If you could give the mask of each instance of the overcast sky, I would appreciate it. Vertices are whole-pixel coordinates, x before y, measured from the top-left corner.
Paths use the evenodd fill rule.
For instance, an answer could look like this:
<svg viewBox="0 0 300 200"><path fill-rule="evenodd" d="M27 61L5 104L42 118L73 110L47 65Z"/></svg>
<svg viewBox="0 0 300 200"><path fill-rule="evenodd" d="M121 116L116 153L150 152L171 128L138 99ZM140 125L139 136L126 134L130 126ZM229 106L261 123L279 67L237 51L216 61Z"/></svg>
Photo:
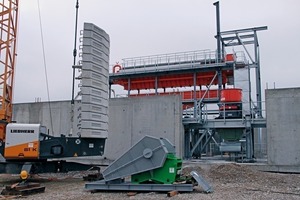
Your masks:
<svg viewBox="0 0 300 200"><path fill-rule="evenodd" d="M83 22L91 22L105 30L110 36L111 43L110 54L110 65L124 58L157 54L209 49L216 50L216 41L214 37L216 33L214 0L84 0L80 0L79 19L79 29L83 29ZM258 32L260 46L262 86L264 90L267 82L270 89L275 81L277 88L292 87L299 87L300 66L298 61L300 57L300 0L228 0L220 1L221 17L221 31L262 26L268 26L268 30ZM50 101L71 100L72 73L74 34L75 8L75 0L40 0L41 13L50 93ZM44 69L37 0L22 0L19 5L19 23L18 50L14 94L14 103L33 102L37 97L44 101L48 101Z"/></svg>

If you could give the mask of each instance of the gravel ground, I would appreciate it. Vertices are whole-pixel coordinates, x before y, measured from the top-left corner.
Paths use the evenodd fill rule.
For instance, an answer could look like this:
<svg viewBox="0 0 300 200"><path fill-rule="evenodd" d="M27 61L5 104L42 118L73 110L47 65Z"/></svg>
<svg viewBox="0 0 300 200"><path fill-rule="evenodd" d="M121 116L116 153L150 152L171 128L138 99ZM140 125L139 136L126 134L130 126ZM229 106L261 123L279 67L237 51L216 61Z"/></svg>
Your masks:
<svg viewBox="0 0 300 200"><path fill-rule="evenodd" d="M195 199L232 199L230 200L239 199L237 200L246 199L285 199L300 199L300 174L289 174L271 173L255 171L244 165L234 164L216 164L209 166L205 166L194 164L185 166L182 172L186 174L193 170L199 172L212 186L215 192L208 194L204 193L200 187L196 186L194 192L188 193L181 193L172 197L167 197L167 193L159 193L155 192L145 193L138 193L134 196L128 196L128 193L124 192L102 192L92 193L89 191L85 191L84 187L85 183L81 177L86 174L86 172L74 172L66 174L45 174L35 175L32 179L32 181L41 183L43 185L47 187L44 193L27 196L26 199L32 199L36 200L41 199L83 199L85 200L100 199L166 199L166 198L191 200ZM18 181L18 176L6 175L0 175L0 185L2 186L11 184Z"/></svg>

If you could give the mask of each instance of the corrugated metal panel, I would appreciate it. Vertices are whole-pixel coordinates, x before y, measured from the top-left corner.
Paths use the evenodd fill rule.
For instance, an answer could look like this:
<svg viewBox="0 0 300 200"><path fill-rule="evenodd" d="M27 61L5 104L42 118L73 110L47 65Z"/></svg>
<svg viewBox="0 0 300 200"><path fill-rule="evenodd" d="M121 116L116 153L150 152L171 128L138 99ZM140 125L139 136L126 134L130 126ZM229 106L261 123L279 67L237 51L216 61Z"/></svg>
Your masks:
<svg viewBox="0 0 300 200"><path fill-rule="evenodd" d="M104 63L101 64L101 63L100 64L98 63L95 64L91 62L85 62L83 66L82 65L83 69L81 70L88 70L100 73L104 75L108 74L109 72L108 63L106 63L103 61ZM103 62L101 60L100 60L100 62Z"/></svg>
<svg viewBox="0 0 300 200"><path fill-rule="evenodd" d="M81 126L82 128L80 129L96 130L101 130L108 131L108 123L97 121L93 121L90 119L86 120L84 119L83 118L81 122Z"/></svg>
<svg viewBox="0 0 300 200"><path fill-rule="evenodd" d="M82 87L81 90L82 95L91 95L99 97L106 99L108 98L108 92L106 91L98 90L94 88L90 88L92 89L86 87Z"/></svg>
<svg viewBox="0 0 300 200"><path fill-rule="evenodd" d="M109 48L110 44L109 43L109 38L105 38L107 37L100 34L94 32L90 30L85 30L83 34L83 38L93 38L97 41L101 43L108 48ZM88 44L88 41L87 43L83 42L84 46L86 44Z"/></svg>
<svg viewBox="0 0 300 200"><path fill-rule="evenodd" d="M104 83L99 81L95 79L89 79L86 78L82 79L82 87L91 88L91 89L93 88L105 91L105 93L108 89L108 83Z"/></svg>
<svg viewBox="0 0 300 200"><path fill-rule="evenodd" d="M87 119L96 121L105 122L107 123L108 121L108 116L107 114L103 114L88 112L82 112L81 114L81 118L83 119Z"/></svg>
<svg viewBox="0 0 300 200"><path fill-rule="evenodd" d="M91 112L91 110L92 110L98 113L107 114L108 116L108 107L106 107L102 105L96 105L86 104L82 104L81 107L81 111L84 112Z"/></svg>
<svg viewBox="0 0 300 200"><path fill-rule="evenodd" d="M108 92L109 86L108 82L109 72L109 35L102 29L90 23L85 23L84 26L82 45L82 63L81 86L81 100L80 113L78 116L78 128L79 128L81 137L88 137L107 138L108 132Z"/></svg>
<svg viewBox="0 0 300 200"><path fill-rule="evenodd" d="M107 130L97 130L85 129L81 129L81 133L84 135L88 135L91 138L107 138Z"/></svg>
<svg viewBox="0 0 300 200"><path fill-rule="evenodd" d="M104 107L108 107L108 99L105 99L103 98L90 95L82 95L82 103L88 104L99 105L103 105ZM93 110L91 110L91 112L96 112Z"/></svg>
<svg viewBox="0 0 300 200"><path fill-rule="evenodd" d="M107 84L108 82L108 77L103 74L92 71L90 71L85 70L84 72L83 70L81 76L84 80L84 78L88 78L92 77L91 78Z"/></svg>

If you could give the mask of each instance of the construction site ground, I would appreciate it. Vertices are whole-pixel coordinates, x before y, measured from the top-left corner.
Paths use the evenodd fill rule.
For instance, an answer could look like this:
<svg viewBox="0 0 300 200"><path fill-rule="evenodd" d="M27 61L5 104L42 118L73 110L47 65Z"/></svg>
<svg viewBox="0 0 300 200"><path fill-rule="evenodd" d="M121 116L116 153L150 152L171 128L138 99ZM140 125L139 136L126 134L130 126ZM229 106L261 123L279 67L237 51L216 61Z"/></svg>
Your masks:
<svg viewBox="0 0 300 200"><path fill-rule="evenodd" d="M32 177L31 181L40 183L46 187L45 192L21 198L32 199L82 199L86 200L99 199L166 199L166 198L191 200L206 199L256 199L300 199L300 174L263 172L255 170L249 166L244 164L228 163L215 163L210 165L190 162L185 164L181 173L186 174L193 170L199 173L210 183L213 188L214 192L207 194L198 186L195 187L195 191L190 193L180 193L172 197L168 197L167 193L151 192L144 193L112 192L93 192L84 190L85 182L82 177L92 172L70 172L65 174L59 173L39 174ZM0 177L0 185L3 187L18 182L19 178L18 175L12 175L2 174ZM0 198L20 198L19 196L12 196L8 197L0 196Z"/></svg>

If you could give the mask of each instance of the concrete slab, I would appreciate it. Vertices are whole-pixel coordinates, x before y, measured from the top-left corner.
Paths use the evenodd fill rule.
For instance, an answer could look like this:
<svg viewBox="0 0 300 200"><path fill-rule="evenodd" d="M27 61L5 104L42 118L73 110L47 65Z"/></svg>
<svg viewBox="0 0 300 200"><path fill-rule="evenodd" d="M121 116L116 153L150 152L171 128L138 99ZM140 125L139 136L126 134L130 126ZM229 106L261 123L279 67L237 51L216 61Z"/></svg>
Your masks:
<svg viewBox="0 0 300 200"><path fill-rule="evenodd" d="M174 96L162 96L144 97L122 98L110 99L109 106L109 134L104 155L108 160L114 160L120 156L133 145L146 135L148 135L160 138L161 137L169 139L170 142L176 146L176 152L179 157L182 157L183 153L183 136L182 113L181 108L182 104L180 95Z"/></svg>
<svg viewBox="0 0 300 200"><path fill-rule="evenodd" d="M285 166L296 167L300 168L300 112L300 88L290 88L286 89L274 89L266 90L267 129L268 153L268 164L272 166Z"/></svg>

